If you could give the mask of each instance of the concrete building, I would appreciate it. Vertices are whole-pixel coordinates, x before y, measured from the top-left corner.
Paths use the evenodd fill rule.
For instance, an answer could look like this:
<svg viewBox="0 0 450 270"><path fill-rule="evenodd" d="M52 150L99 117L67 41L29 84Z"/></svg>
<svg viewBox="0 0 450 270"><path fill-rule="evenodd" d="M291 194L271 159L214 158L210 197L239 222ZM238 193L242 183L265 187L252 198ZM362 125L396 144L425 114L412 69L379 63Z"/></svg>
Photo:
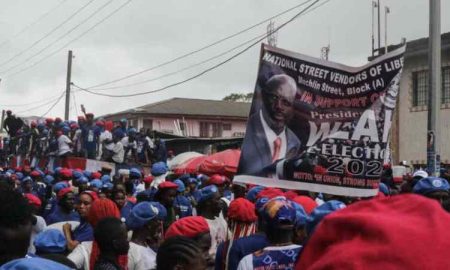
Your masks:
<svg viewBox="0 0 450 270"><path fill-rule="evenodd" d="M394 165L404 160L411 164L418 166L423 166L426 164L427 136L427 114L428 92L428 37L407 42L405 55L403 72L401 80L397 108L391 132L391 148ZM442 164L450 165L450 58L450 33L446 33L441 35L442 45L442 56L441 60L442 64L442 97L440 123L440 136L441 140L440 151Z"/></svg>
<svg viewBox="0 0 450 270"><path fill-rule="evenodd" d="M127 110L112 114L102 116L103 118L116 122L125 117L130 125L139 129L143 128L170 134L189 137L206 138L226 138L243 137L245 133L247 119L250 109L251 103L235 102L215 100L191 99L179 98L170 99Z"/></svg>

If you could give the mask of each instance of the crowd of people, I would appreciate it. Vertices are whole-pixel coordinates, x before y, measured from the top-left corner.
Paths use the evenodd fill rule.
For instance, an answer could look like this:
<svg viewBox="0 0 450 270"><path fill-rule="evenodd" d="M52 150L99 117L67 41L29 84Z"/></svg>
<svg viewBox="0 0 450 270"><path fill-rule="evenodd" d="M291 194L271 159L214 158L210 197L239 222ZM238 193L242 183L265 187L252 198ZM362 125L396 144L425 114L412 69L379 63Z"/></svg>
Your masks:
<svg viewBox="0 0 450 270"><path fill-rule="evenodd" d="M118 164L134 164L149 165L157 161L167 162L167 151L164 141L157 137L153 138L151 131L143 128L139 130L128 125L127 119L121 119L118 125L114 126L112 121L96 120L91 112L78 117L77 121L64 121L60 118L48 118L41 122L32 121L28 124L8 110L6 119L3 123L3 127L7 132L9 136L5 136L0 143L0 162L4 167L14 156L19 167L28 160L32 167L54 170L54 168L62 165L67 157L80 157L111 162Z"/></svg>
<svg viewBox="0 0 450 270"><path fill-rule="evenodd" d="M163 161L152 164L151 174L147 175L137 168L113 170L107 167L95 172L57 167L54 171L24 166L12 168L1 167L0 175L0 270L23 269L37 270L44 269L120 270L179 269L199 270L204 269L229 270L269 269L447 269L450 265L445 255L450 245L447 239L450 219L447 213L450 187L447 179L429 176L425 171L418 170L400 186L394 184L386 166L378 196L371 198L353 198L305 191L283 190L269 187L234 184L225 176L217 174L208 176L199 174L174 175Z"/></svg>

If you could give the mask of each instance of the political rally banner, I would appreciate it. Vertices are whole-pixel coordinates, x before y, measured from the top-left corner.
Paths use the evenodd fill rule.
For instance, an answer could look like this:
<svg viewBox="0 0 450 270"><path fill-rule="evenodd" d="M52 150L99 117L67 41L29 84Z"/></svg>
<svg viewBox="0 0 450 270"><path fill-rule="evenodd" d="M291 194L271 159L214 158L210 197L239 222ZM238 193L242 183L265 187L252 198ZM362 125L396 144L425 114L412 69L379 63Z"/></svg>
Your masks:
<svg viewBox="0 0 450 270"><path fill-rule="evenodd" d="M386 54L361 67L352 67L264 45L261 50L259 67L255 90L243 145L237 174L233 181L237 183L244 183L289 189L304 190L346 196L369 197L377 194L384 161L386 157L388 140L399 89L399 84L403 63L404 46Z"/></svg>

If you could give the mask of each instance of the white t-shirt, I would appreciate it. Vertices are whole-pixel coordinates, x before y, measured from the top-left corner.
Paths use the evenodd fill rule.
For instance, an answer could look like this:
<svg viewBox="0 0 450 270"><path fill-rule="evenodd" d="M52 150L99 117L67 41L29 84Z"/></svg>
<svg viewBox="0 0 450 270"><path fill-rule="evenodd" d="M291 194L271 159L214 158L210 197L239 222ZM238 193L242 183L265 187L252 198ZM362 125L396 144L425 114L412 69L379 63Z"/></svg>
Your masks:
<svg viewBox="0 0 450 270"><path fill-rule="evenodd" d="M75 264L77 268L81 269L82 268L85 270L89 270L90 255L92 250L92 241L87 241L79 244L67 257L69 259ZM134 243L130 242L130 248L128 252L128 270L150 270L146 266L145 258L142 254L142 250L139 246Z"/></svg>
<svg viewBox="0 0 450 270"><path fill-rule="evenodd" d="M123 163L124 159L124 155L125 153L123 145L119 140L114 146L112 150L114 154L113 153L112 160L118 163Z"/></svg>
<svg viewBox="0 0 450 270"><path fill-rule="evenodd" d="M60 156L65 154L66 153L71 151L70 145L71 141L66 135L62 135L57 139L58 143L58 155Z"/></svg>
<svg viewBox="0 0 450 270"><path fill-rule="evenodd" d="M253 254L249 254L242 258L240 262L239 263L237 270L252 270L255 268L253 264ZM301 246L293 244L292 245L284 246L270 246L263 249L263 250L268 252L270 256L270 251L280 251L286 254L288 254L290 250L296 250L300 248L301 248ZM298 253L293 251L291 251L293 254L294 255L290 257L293 257L292 261L296 262L295 261L297 257ZM273 261L269 256L268 260L270 260L272 264L273 263L280 263L275 261ZM282 263L286 263L284 262L279 262Z"/></svg>
<svg viewBox="0 0 450 270"><path fill-rule="evenodd" d="M227 223L222 214L221 212L218 218L217 216L214 220L206 219L207 222L210 230L211 240L211 247L209 251L209 255L213 258L215 258L215 256L217 249L218 245L223 242L226 241L228 232L228 228Z"/></svg>
<svg viewBox="0 0 450 270"><path fill-rule="evenodd" d="M144 268L149 270L154 269L156 269L156 255L157 255L151 248L142 246L141 245L137 245L137 250L141 255L141 260L143 264L142 264Z"/></svg>
<svg viewBox="0 0 450 270"><path fill-rule="evenodd" d="M34 254L36 250L34 244L34 240L36 235L45 230L47 226L45 221L43 217L34 215L35 216L37 220L35 225L33 225L30 240L30 244L28 249L28 253L30 253Z"/></svg>

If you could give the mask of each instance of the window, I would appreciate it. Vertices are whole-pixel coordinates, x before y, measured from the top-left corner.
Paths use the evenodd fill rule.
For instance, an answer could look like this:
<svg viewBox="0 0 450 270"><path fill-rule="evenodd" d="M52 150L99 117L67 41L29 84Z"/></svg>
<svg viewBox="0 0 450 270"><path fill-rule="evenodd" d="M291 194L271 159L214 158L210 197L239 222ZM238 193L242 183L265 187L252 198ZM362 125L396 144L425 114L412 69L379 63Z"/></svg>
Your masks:
<svg viewBox="0 0 450 270"><path fill-rule="evenodd" d="M153 120L151 119L143 119L143 128L146 130L153 130Z"/></svg>
<svg viewBox="0 0 450 270"><path fill-rule="evenodd" d="M200 137L209 137L209 124L206 122L200 122Z"/></svg>
<svg viewBox="0 0 450 270"><path fill-rule="evenodd" d="M232 130L232 124L230 123L224 123L223 125L223 129L224 131L228 131Z"/></svg>
<svg viewBox="0 0 450 270"><path fill-rule="evenodd" d="M426 106L428 103L428 71L419 71L417 72L413 72L413 104L412 104L414 107L419 106Z"/></svg>
<svg viewBox="0 0 450 270"><path fill-rule="evenodd" d="M442 83L442 98L441 96L442 102L443 104L450 103L450 67L446 67L442 69L442 79L441 77Z"/></svg>
<svg viewBox="0 0 450 270"><path fill-rule="evenodd" d="M223 129L222 123L211 123L212 127L212 137L222 137L222 133Z"/></svg>

